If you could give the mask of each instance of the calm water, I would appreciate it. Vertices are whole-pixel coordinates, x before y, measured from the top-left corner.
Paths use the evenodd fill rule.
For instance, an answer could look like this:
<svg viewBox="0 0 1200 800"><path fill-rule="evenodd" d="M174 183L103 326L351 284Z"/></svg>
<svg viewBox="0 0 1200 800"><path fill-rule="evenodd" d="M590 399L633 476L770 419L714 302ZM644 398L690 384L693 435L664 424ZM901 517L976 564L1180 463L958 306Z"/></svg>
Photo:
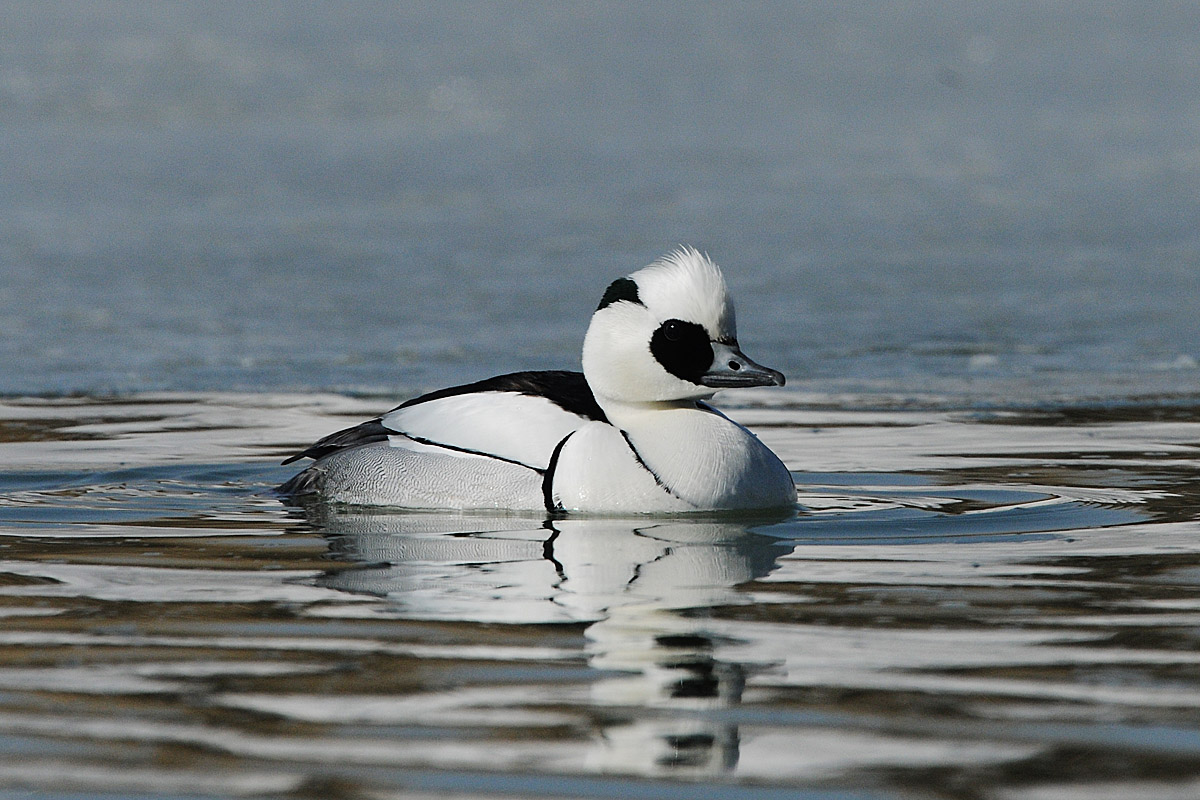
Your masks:
<svg viewBox="0 0 1200 800"><path fill-rule="evenodd" d="M83 2L0 4L0 798L473 798L1160 800L1200 797L1200 314L1200 4L903 2L859 9L842 4L138 3ZM426 389L516 369L572 367L602 287L683 241L705 249L727 269L748 354L789 374L787 389L722 395L724 408L758 432L794 470L802 507L788 518L598 520L288 508L269 492L293 470L276 466L284 453Z"/></svg>
<svg viewBox="0 0 1200 800"><path fill-rule="evenodd" d="M1001 413L816 409L779 392L766 405L734 407L795 469L803 510L792 517L610 520L285 508L268 490L291 471L272 464L293 445L378 406L378 400L274 395L143 396L125 401L13 400L0 405L0 618L0 783L3 797L305 797L894 798L1191 798L1200 787L1200 527L1195 518L1200 410Z"/></svg>
<svg viewBox="0 0 1200 800"><path fill-rule="evenodd" d="M606 285L682 242L705 249L730 272L746 344L797 383L824 391L933 392L987 403L1192 394L1200 372L1200 5L1193 4L905 2L856 11L843 3L709 4L658 2L623 10L553 3L498 4L80 3L0 2L0 393L261 390L406 393L520 368L575 365L586 320Z"/></svg>

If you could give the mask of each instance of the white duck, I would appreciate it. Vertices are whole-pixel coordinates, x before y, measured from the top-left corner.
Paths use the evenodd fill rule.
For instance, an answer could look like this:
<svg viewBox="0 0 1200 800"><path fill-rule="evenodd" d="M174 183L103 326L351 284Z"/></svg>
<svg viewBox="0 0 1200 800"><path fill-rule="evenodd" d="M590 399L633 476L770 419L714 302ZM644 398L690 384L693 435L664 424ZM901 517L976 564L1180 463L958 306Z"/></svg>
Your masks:
<svg viewBox="0 0 1200 800"><path fill-rule="evenodd" d="M720 269L699 251L685 247L609 286L593 316L583 344L582 372L552 371L512 373L419 396L369 422L331 434L283 463L310 456L316 461L279 488L282 493L297 498L312 496L336 503L417 508L500 509L605 513L661 513L792 507L797 498L789 470L755 435L704 402L721 388L784 385L784 375L747 359L738 348L733 307Z"/></svg>

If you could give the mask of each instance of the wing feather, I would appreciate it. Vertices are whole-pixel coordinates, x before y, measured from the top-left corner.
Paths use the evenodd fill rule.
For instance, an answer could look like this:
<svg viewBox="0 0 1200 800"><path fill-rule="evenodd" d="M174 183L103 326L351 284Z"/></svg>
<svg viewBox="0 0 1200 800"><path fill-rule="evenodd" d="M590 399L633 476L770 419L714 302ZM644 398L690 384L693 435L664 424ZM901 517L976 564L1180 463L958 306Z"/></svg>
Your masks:
<svg viewBox="0 0 1200 800"><path fill-rule="evenodd" d="M547 469L556 444L579 427L591 420L607 421L581 373L562 371L514 373L437 391L412 399L374 420L330 434L283 463L287 464L304 457L320 458L341 449L386 440L396 447L416 442L463 453L487 456L517 463L539 471Z"/></svg>

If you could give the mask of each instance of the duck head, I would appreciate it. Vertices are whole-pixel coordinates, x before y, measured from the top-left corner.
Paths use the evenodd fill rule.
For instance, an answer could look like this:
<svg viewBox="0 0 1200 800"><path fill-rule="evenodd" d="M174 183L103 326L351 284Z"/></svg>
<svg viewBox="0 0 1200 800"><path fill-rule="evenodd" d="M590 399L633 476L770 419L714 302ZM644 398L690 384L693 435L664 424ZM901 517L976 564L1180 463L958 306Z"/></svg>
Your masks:
<svg viewBox="0 0 1200 800"><path fill-rule="evenodd" d="M591 321L584 341L582 363L587 382L598 398L630 403L703 399L724 388L785 385L784 375L750 360L738 348L734 310L720 268L694 248L680 248L648 266L609 285Z"/></svg>

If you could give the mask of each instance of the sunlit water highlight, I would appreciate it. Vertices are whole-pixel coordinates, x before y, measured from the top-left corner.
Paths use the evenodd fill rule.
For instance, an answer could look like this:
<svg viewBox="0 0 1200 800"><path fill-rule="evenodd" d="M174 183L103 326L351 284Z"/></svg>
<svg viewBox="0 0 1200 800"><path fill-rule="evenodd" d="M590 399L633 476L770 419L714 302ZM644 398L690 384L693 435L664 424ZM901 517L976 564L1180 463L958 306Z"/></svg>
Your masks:
<svg viewBox="0 0 1200 800"><path fill-rule="evenodd" d="M284 506L269 490L291 472L276 465L281 454L339 425L386 408L384 399L269 395L146 395L123 399L10 400L0 405L0 796L11 797L688 797L717 789L725 797L878 798L1187 797L1200 786L1200 527L1194 519L1200 416L1191 408L980 412L830 405L785 392L730 397L725 405L776 449L795 472L802 509L788 518L578 519Z"/></svg>

